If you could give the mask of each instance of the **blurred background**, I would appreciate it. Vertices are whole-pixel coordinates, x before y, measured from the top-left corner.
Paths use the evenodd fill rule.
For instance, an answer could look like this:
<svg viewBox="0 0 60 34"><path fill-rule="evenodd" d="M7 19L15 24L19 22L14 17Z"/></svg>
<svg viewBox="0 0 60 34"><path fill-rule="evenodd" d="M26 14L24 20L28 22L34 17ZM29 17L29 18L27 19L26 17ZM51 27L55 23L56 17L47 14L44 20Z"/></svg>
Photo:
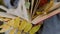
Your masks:
<svg viewBox="0 0 60 34"><path fill-rule="evenodd" d="M0 5L2 5L5 6L6 8L13 8L14 6L16 8L19 0L0 0L0 1L2 1L2 2L0 2ZM43 25L41 26L41 30L38 31L37 34L41 34L42 31L41 31L43 27ZM60 2L60 0L54 0L55 3ZM8 34L8 32L5 32L5 33L0 33L0 34ZM1 9L0 9L0 11L7 12ZM3 3L3 2L5 2ZM4 3L5 3L5 4Z"/></svg>

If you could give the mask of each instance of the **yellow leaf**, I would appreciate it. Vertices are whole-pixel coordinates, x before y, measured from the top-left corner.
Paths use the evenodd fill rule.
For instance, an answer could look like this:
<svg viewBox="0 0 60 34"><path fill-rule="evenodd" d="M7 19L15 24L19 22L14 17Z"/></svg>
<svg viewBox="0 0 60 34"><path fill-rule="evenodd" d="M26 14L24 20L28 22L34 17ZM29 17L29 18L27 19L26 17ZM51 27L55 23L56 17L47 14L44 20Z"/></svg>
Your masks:
<svg viewBox="0 0 60 34"><path fill-rule="evenodd" d="M18 30L17 34L21 34L20 30L19 32Z"/></svg>
<svg viewBox="0 0 60 34"><path fill-rule="evenodd" d="M32 27L32 24L27 22L27 24L24 30L24 32L28 32Z"/></svg>
<svg viewBox="0 0 60 34"><path fill-rule="evenodd" d="M18 29L22 31L26 26L27 25L27 21L23 20L19 26L19 28Z"/></svg>
<svg viewBox="0 0 60 34"><path fill-rule="evenodd" d="M11 34L15 34L16 30L17 29L13 29L8 33Z"/></svg>
<svg viewBox="0 0 60 34"><path fill-rule="evenodd" d="M20 22L20 18L18 17L17 16L14 20L14 26L15 28L19 27Z"/></svg>
<svg viewBox="0 0 60 34"><path fill-rule="evenodd" d="M29 32L29 34L31 34L36 33L39 29L41 25L37 25L33 27Z"/></svg>
<svg viewBox="0 0 60 34"><path fill-rule="evenodd" d="M8 21L7 25L12 26L14 26L14 19L13 19L9 21Z"/></svg>
<svg viewBox="0 0 60 34"><path fill-rule="evenodd" d="M10 29L10 25L9 27L7 24L5 24L1 27L2 29L1 31L0 29L0 33L5 32Z"/></svg>

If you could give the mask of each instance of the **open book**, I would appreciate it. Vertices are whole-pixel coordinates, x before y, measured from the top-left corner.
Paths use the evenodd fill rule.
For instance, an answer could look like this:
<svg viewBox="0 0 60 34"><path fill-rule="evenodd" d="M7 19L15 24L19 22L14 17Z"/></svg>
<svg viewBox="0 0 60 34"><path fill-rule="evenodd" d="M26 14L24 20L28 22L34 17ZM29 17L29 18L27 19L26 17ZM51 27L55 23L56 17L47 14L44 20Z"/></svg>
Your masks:
<svg viewBox="0 0 60 34"><path fill-rule="evenodd" d="M55 11L51 11L54 10L56 8L60 7L60 3L56 3L55 5L53 0L48 1L46 0L44 3L44 0L40 1L42 0L19 0L17 7L18 8L10 8L10 9L3 7L5 6L0 5L0 8L6 11L7 12L2 13L4 12L0 12L0 16L11 18L13 18L17 17L17 16L30 22L33 24L36 24L42 21L43 20L47 19L47 18L56 14L59 13L60 9L59 9ZM57 11L57 12L56 13L56 11Z"/></svg>

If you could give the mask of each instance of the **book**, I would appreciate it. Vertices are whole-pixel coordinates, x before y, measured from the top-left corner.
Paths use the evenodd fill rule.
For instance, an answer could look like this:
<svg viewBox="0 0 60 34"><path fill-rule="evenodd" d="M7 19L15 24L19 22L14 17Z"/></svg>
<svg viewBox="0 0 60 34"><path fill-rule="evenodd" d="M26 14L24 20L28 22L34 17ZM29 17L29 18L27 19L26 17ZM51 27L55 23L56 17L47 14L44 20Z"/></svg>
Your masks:
<svg viewBox="0 0 60 34"><path fill-rule="evenodd" d="M7 13L9 15L9 18L10 18L10 15L13 15L15 18L17 16L20 17L32 23L33 24L36 22L37 25L37 21L41 22L38 19L41 18L42 20L45 20L47 18L43 19L44 16L50 14L51 12L50 11L55 12L51 10L54 10L55 8L58 8L60 6L60 3L57 4L56 5L54 4L54 0L50 0L49 2L48 0L45 0L45 2L43 2L44 0L21 0L18 2L17 8L10 8L9 9L5 7L3 5L2 6L0 6L0 8L4 10L7 11L4 14ZM5 17L7 17L6 15ZM12 16L11 17L13 18ZM41 16L41 17L38 16ZM58 6L56 7L56 6ZM53 15L52 15L53 16ZM4 16L3 16L4 17ZM42 18L41 18L42 17Z"/></svg>

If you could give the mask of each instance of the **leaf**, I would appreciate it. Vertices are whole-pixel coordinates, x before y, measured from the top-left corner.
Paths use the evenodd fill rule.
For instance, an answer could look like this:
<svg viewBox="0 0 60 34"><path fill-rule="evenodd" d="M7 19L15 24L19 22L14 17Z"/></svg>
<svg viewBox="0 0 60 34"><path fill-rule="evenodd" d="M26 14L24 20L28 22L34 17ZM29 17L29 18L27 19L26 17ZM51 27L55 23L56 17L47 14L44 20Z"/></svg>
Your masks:
<svg viewBox="0 0 60 34"><path fill-rule="evenodd" d="M27 25L27 21L23 20L19 26L19 28L18 29L22 31L26 26Z"/></svg>
<svg viewBox="0 0 60 34"><path fill-rule="evenodd" d="M9 33L10 34L15 34L16 29L12 29Z"/></svg>
<svg viewBox="0 0 60 34"><path fill-rule="evenodd" d="M32 24L28 22L27 23L27 24L24 30L24 32L28 32L32 27Z"/></svg>
<svg viewBox="0 0 60 34"><path fill-rule="evenodd" d="M1 28L3 29L0 30L0 34L1 33L5 32L10 29L10 25L9 27L7 24L5 24L0 27Z"/></svg>
<svg viewBox="0 0 60 34"><path fill-rule="evenodd" d="M41 25L37 25L33 27L29 32L29 34L31 34L36 33L39 29Z"/></svg>
<svg viewBox="0 0 60 34"><path fill-rule="evenodd" d="M18 17L17 16L14 20L14 26L15 28L19 27L20 22L20 18Z"/></svg>
<svg viewBox="0 0 60 34"><path fill-rule="evenodd" d="M13 27L14 25L14 19L13 19L9 21L8 20L7 25L8 25Z"/></svg>
<svg viewBox="0 0 60 34"><path fill-rule="evenodd" d="M30 6L30 3L28 2L26 2L25 5L28 10Z"/></svg>
<svg viewBox="0 0 60 34"><path fill-rule="evenodd" d="M19 32L18 30L17 34L21 34L20 30Z"/></svg>
<svg viewBox="0 0 60 34"><path fill-rule="evenodd" d="M8 22L7 24L10 26L14 27L15 28L19 27L20 22L20 18L18 17L16 17L16 18L9 21Z"/></svg>

